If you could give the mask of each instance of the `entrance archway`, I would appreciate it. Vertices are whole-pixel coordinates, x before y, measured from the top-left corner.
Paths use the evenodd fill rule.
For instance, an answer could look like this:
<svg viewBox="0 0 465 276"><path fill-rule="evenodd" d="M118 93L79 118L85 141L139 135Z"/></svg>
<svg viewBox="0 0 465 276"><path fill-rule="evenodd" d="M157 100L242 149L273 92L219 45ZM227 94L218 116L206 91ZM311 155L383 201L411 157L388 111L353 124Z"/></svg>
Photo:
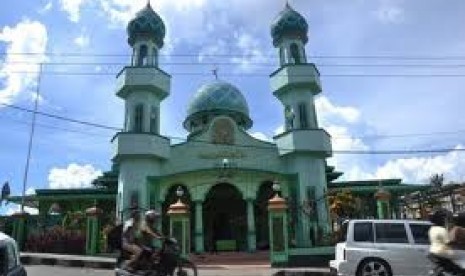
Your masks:
<svg viewBox="0 0 465 276"><path fill-rule="evenodd" d="M247 248L247 226L246 203L238 189L232 185L227 183L221 183L214 186L207 194L203 206L204 229L205 249L210 252L219 251L245 251Z"/></svg>

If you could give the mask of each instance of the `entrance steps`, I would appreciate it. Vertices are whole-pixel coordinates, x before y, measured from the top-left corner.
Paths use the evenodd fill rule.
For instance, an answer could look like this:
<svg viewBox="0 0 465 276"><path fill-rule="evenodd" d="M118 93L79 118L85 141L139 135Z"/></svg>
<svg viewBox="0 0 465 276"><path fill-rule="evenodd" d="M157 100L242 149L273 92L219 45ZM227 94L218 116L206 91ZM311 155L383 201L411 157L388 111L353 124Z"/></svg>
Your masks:
<svg viewBox="0 0 465 276"><path fill-rule="evenodd" d="M190 255L190 259L198 265L251 265L268 266L270 265L269 256L269 251L257 251L252 253L244 252L226 252L210 253L206 253L196 254L194 253Z"/></svg>

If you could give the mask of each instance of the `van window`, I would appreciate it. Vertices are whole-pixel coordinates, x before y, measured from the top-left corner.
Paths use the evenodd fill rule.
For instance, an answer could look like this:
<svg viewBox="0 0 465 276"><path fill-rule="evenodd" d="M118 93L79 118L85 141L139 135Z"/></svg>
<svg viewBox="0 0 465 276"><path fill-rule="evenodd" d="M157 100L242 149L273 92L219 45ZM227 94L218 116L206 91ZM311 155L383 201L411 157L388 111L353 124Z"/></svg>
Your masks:
<svg viewBox="0 0 465 276"><path fill-rule="evenodd" d="M359 223L354 223L354 241L359 242L373 242L373 232L372 223L370 222L357 222Z"/></svg>
<svg viewBox="0 0 465 276"><path fill-rule="evenodd" d="M17 265L17 258L15 248L13 244L11 243L7 243L7 251L8 267L8 271L10 271L14 269Z"/></svg>
<svg viewBox="0 0 465 276"><path fill-rule="evenodd" d="M409 223L412 234L412 235L416 244L430 244L429 239L428 233L431 226L432 225L422 224L412 224L414 223L410 224Z"/></svg>
<svg viewBox="0 0 465 276"><path fill-rule="evenodd" d="M404 223L375 223L375 227L376 243L409 243L408 240L406 231Z"/></svg>

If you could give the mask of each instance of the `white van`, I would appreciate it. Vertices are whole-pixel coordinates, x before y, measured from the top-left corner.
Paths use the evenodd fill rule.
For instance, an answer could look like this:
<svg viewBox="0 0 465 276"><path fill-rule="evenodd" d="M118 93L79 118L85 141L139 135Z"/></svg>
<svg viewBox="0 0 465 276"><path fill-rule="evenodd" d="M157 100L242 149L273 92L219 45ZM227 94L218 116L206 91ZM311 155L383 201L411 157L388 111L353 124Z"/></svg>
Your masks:
<svg viewBox="0 0 465 276"><path fill-rule="evenodd" d="M343 224L342 229L345 233L345 239L336 245L336 249L335 260L330 260L330 267L331 275L344 276L348 275L363 276L381 275L385 276L416 275L428 275L433 266L427 257L429 246L429 240L428 233L431 223L426 221L406 220L375 220L351 220Z"/></svg>
<svg viewBox="0 0 465 276"><path fill-rule="evenodd" d="M14 239L5 234L0 231L0 275L9 276L26 276L27 274L25 268L21 265L20 261L20 257L17 245Z"/></svg>

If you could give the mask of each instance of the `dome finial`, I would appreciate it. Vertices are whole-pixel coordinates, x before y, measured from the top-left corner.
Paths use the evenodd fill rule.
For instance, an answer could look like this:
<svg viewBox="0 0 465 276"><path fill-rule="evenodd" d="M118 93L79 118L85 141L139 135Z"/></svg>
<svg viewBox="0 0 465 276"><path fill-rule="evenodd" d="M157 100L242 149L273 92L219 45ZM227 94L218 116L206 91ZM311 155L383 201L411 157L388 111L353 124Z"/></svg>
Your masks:
<svg viewBox="0 0 465 276"><path fill-rule="evenodd" d="M218 80L218 73L219 69L217 65L215 64L212 70L212 72L216 80Z"/></svg>
<svg viewBox="0 0 465 276"><path fill-rule="evenodd" d="M150 0L147 0L146 8L147 6L147 8L151 8L151 5Z"/></svg>

